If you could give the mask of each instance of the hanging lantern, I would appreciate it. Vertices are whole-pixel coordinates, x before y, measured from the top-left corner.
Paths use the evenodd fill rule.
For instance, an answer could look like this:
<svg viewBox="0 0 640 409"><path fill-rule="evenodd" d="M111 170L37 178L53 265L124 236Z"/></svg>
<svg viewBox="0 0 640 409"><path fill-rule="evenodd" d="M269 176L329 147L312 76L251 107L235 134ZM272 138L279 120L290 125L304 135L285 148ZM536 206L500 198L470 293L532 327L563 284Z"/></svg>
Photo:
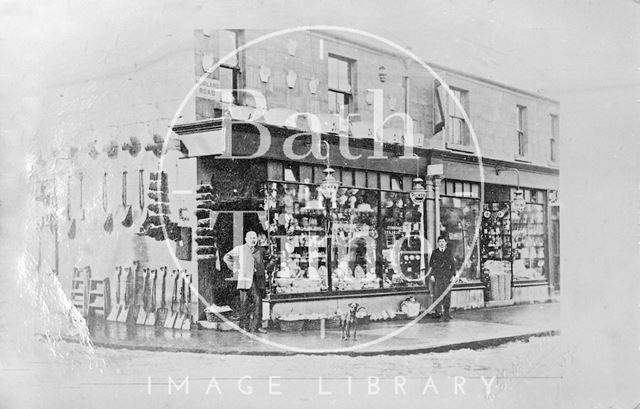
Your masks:
<svg viewBox="0 0 640 409"><path fill-rule="evenodd" d="M513 209L516 211L520 212L524 210L526 206L526 202L524 198L524 194L522 190L521 189L517 189L514 193L514 197L512 201Z"/></svg>
<svg viewBox="0 0 640 409"><path fill-rule="evenodd" d="M333 175L334 171L331 167L326 167L323 171L325 175L324 179L319 186L319 190L324 197L333 201L335 206L335 200L337 196L337 192L340 185L340 183Z"/></svg>
<svg viewBox="0 0 640 409"><path fill-rule="evenodd" d="M414 205L419 205L423 203L427 195L427 191L424 187L422 178L417 177L413 179L413 183L412 188L410 192L410 197Z"/></svg>

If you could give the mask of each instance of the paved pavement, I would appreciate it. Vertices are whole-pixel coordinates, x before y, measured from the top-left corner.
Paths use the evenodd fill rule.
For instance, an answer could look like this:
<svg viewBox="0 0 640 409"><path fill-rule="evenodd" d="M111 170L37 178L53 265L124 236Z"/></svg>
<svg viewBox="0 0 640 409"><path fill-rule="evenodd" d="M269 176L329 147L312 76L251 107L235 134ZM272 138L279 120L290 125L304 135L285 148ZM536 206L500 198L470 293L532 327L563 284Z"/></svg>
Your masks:
<svg viewBox="0 0 640 409"><path fill-rule="evenodd" d="M97 320L89 323L93 343L97 346L158 351L207 353L212 354L284 355L303 353L314 354L337 353L351 355L405 354L448 351L465 348L479 349L517 340L523 340L536 336L556 335L560 332L560 302L491 308L453 312L454 320L447 322L438 322L428 317L411 325L409 321L376 322L358 326L358 340L342 340L340 330L327 330L323 339L319 331L285 332L275 329L266 334L249 335L235 331L194 330L186 331L141 326Z"/></svg>

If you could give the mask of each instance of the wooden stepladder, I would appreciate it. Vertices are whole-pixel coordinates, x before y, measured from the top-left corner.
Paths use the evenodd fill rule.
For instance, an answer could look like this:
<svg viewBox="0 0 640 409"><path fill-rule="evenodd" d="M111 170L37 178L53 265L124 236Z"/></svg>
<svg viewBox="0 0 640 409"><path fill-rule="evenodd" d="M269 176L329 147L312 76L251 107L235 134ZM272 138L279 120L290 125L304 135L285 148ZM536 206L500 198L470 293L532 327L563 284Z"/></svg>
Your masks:
<svg viewBox="0 0 640 409"><path fill-rule="evenodd" d="M89 311L89 286L91 274L91 270L89 266L81 268L74 268L72 280L71 297L72 304L78 309L82 315L86 317Z"/></svg>
<svg viewBox="0 0 640 409"><path fill-rule="evenodd" d="M108 277L102 280L90 279L88 313L89 316L97 316L106 317L107 313L111 309L110 288L110 282Z"/></svg>

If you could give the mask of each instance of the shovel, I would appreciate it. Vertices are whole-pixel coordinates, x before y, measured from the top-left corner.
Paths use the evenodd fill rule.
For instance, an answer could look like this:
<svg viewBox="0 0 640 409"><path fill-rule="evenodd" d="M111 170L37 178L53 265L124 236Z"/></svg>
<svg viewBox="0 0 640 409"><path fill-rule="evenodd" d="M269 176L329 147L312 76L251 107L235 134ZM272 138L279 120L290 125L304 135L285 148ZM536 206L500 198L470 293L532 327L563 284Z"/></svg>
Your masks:
<svg viewBox="0 0 640 409"><path fill-rule="evenodd" d="M121 286L122 266L116 267L117 275L116 301L116 305L113 306L109 314L106 319L109 321L117 321L118 316L123 307L124 303L124 299L121 295Z"/></svg>
<svg viewBox="0 0 640 409"><path fill-rule="evenodd" d="M167 316L168 310L166 307L166 297L165 293L166 289L166 284L167 268L168 267L164 266L159 269L162 273L162 278L161 301L161 307L156 310L156 319L155 326L164 326Z"/></svg>
<svg viewBox="0 0 640 409"><path fill-rule="evenodd" d="M149 288L149 280L148 282L149 274L149 268L143 268L143 282L142 289L139 295L138 300L138 312L136 322L136 324L140 325L144 325L146 321L146 317L147 313L146 310L147 304L145 300L147 299L147 295Z"/></svg>
<svg viewBox="0 0 640 409"><path fill-rule="evenodd" d="M122 306L120 311L117 317L117 322L126 322L129 314L129 308L131 301L132 296L131 291L132 281L133 279L131 266L124 269L126 273L126 279L123 281L124 293L123 299L121 301Z"/></svg>
<svg viewBox="0 0 640 409"><path fill-rule="evenodd" d="M147 308L148 311L144 325L154 326L156 321L156 296L157 270L151 270L150 279L151 287L150 292L151 290L151 299L149 308ZM144 306L147 306L146 302Z"/></svg>
<svg viewBox="0 0 640 409"><path fill-rule="evenodd" d="M191 325L192 317L190 312L191 300L191 288L192 276L189 274L187 274L189 281L187 285L187 289L186 310L183 321L182 326L182 330L189 330L191 329Z"/></svg>
<svg viewBox="0 0 640 409"><path fill-rule="evenodd" d="M179 273L180 279L180 289L179 312L173 327L176 329L181 329L185 316L184 312L185 296L185 277L183 273Z"/></svg>
<svg viewBox="0 0 640 409"><path fill-rule="evenodd" d="M177 300L177 293L178 271L180 270L173 270L171 276L172 281L173 279L173 286L172 293L171 308L167 315L167 317L164 323L164 328L173 328L177 317L178 313L175 309L175 304Z"/></svg>
<svg viewBox="0 0 640 409"><path fill-rule="evenodd" d="M133 278L130 284L129 291L130 295L128 304L129 306L129 311L127 319L127 322L137 323L138 316L140 308L140 303L141 281L142 272L141 271L140 262L135 260L134 265Z"/></svg>

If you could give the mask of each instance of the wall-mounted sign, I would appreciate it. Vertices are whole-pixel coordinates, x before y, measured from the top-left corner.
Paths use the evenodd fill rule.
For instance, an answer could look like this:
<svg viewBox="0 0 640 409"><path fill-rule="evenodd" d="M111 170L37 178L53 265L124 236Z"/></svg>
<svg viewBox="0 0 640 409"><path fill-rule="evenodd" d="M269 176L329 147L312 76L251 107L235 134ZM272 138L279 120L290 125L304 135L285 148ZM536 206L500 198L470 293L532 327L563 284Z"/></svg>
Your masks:
<svg viewBox="0 0 640 409"><path fill-rule="evenodd" d="M309 87L310 91L312 94L316 94L318 85L319 85L319 80L316 78L312 78L309 82Z"/></svg>
<svg viewBox="0 0 640 409"><path fill-rule="evenodd" d="M294 56L296 52L297 44L296 40L294 39L290 39L287 44L287 47L289 55Z"/></svg>
<svg viewBox="0 0 640 409"><path fill-rule="evenodd" d="M196 97L198 97L214 101L221 101L220 92L220 81L216 79L210 79L208 78L198 85L196 92Z"/></svg>
<svg viewBox="0 0 640 409"><path fill-rule="evenodd" d="M365 100L368 105L372 105L374 101L374 93L370 90L368 90L366 91Z"/></svg>
<svg viewBox="0 0 640 409"><path fill-rule="evenodd" d="M269 79L271 72L270 68L267 66L261 65L260 67L259 76L260 74L260 79L263 83L267 83Z"/></svg>
<svg viewBox="0 0 640 409"><path fill-rule="evenodd" d="M293 87L294 89L295 85L297 79L297 75L294 71L290 70L289 70L287 75L286 78L287 86L292 89Z"/></svg>
<svg viewBox="0 0 640 409"><path fill-rule="evenodd" d="M388 100L389 107L391 111L395 111L396 110L397 102L397 98L396 98L392 96L390 97L389 98L389 102Z"/></svg>

